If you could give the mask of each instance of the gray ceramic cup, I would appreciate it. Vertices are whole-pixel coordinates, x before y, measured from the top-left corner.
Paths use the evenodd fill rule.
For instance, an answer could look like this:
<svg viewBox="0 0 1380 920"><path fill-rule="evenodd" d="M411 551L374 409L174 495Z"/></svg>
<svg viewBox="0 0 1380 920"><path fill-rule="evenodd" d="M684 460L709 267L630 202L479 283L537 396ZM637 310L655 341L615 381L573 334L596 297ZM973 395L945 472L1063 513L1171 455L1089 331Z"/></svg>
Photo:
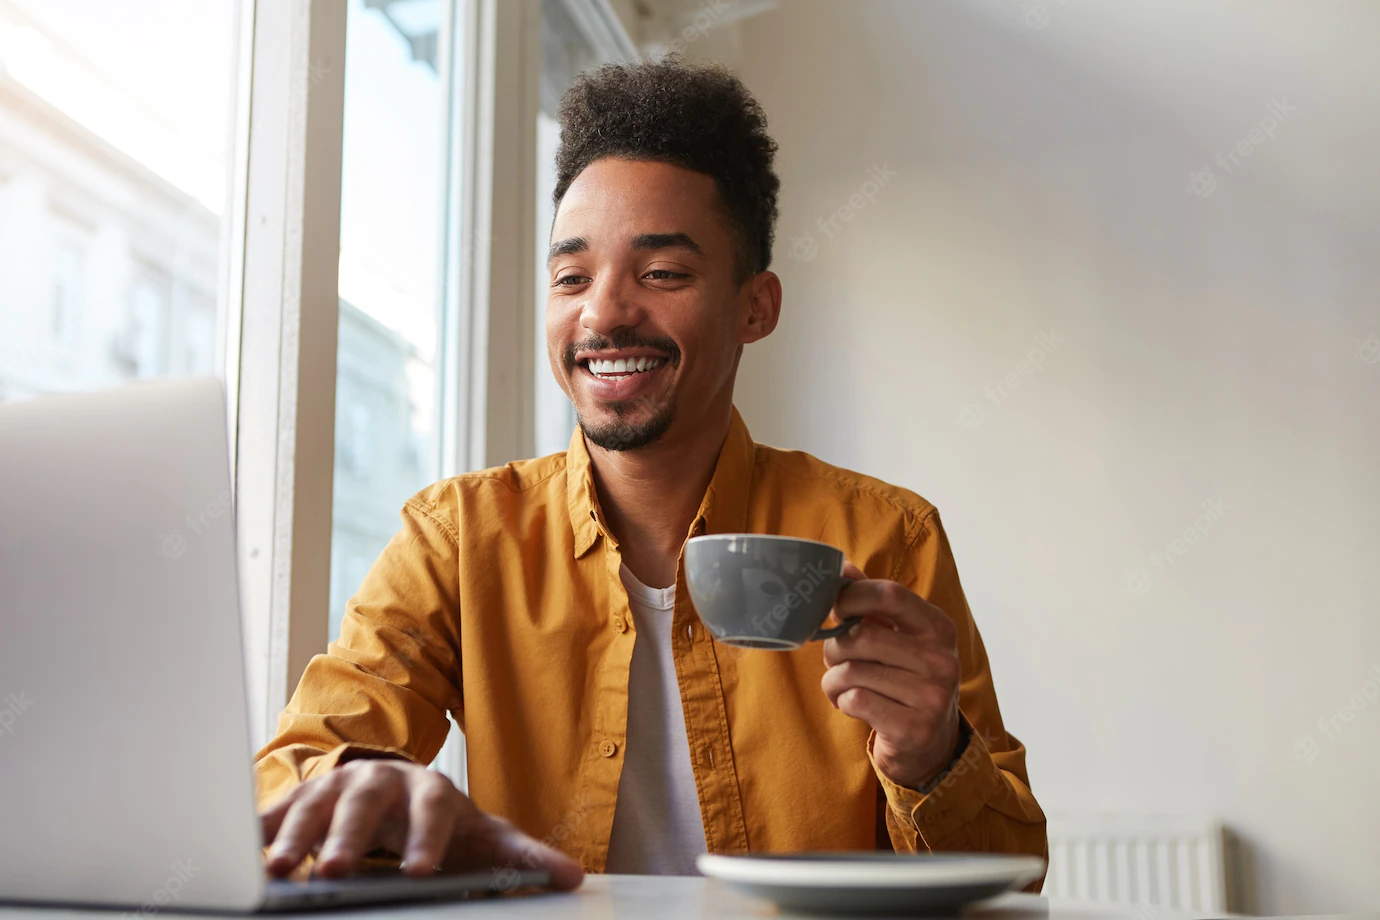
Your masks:
<svg viewBox="0 0 1380 920"><path fill-rule="evenodd" d="M691 600L701 620L719 642L744 648L794 650L810 641L830 638L849 630L862 617L850 617L834 628L821 630L840 590L851 582L842 575L844 556L840 549L821 542L798 538L755 534L714 534L691 538L685 545L684 567Z"/></svg>

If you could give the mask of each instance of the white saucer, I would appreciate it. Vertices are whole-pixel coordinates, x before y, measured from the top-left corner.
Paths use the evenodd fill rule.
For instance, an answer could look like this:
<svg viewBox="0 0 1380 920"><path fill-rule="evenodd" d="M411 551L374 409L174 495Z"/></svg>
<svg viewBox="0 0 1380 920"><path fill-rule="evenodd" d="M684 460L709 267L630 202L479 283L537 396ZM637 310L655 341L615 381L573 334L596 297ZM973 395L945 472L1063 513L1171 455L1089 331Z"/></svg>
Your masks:
<svg viewBox="0 0 1380 920"><path fill-rule="evenodd" d="M989 898L1034 881L1045 871L1045 861L1037 857L988 854L908 854L857 852L740 856L700 855L696 864L702 874L721 880L749 894L770 900L785 910L813 913L920 915L951 912L971 902Z"/></svg>

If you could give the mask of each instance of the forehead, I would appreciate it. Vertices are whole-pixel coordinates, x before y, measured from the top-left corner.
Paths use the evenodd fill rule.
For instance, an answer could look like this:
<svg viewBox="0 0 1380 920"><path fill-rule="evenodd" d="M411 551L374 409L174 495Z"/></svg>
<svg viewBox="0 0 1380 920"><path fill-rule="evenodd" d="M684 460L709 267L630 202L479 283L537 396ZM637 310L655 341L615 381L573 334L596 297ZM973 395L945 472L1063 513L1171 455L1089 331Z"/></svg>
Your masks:
<svg viewBox="0 0 1380 920"><path fill-rule="evenodd" d="M703 245L709 237L716 242L726 237L721 203L714 180L707 175L667 163L606 158L591 163L572 182L561 202L553 224L552 240L581 235L593 244L600 237L631 237L641 233L684 232L691 234Z"/></svg>

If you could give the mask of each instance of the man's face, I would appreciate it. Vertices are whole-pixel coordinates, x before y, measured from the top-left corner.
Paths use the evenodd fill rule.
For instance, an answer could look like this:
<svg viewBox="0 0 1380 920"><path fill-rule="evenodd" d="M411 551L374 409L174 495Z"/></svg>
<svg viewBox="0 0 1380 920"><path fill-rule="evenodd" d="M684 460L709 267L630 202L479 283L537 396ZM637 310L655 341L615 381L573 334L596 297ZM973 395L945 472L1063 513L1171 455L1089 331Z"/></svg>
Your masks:
<svg viewBox="0 0 1380 920"><path fill-rule="evenodd" d="M574 405L588 441L609 450L631 450L653 443L669 430L692 432L728 406L741 345L771 332L779 302L779 285L758 275L741 285L735 282L736 251L713 178L669 164L608 158L591 163L570 185L554 220L548 278L547 343L553 372ZM776 291L768 323L762 323L763 285Z"/></svg>

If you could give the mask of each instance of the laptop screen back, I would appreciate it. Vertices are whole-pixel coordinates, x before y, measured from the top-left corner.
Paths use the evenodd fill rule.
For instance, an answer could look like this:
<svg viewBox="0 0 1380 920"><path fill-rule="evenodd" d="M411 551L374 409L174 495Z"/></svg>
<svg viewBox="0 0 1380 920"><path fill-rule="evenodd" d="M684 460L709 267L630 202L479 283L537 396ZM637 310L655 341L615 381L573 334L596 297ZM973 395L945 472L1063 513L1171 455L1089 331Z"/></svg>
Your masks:
<svg viewBox="0 0 1380 920"><path fill-rule="evenodd" d="M214 379L142 384L94 395L60 396L0 405L0 816L0 900L82 903L176 911L187 908L251 909L263 895L246 710L223 392Z"/></svg>

